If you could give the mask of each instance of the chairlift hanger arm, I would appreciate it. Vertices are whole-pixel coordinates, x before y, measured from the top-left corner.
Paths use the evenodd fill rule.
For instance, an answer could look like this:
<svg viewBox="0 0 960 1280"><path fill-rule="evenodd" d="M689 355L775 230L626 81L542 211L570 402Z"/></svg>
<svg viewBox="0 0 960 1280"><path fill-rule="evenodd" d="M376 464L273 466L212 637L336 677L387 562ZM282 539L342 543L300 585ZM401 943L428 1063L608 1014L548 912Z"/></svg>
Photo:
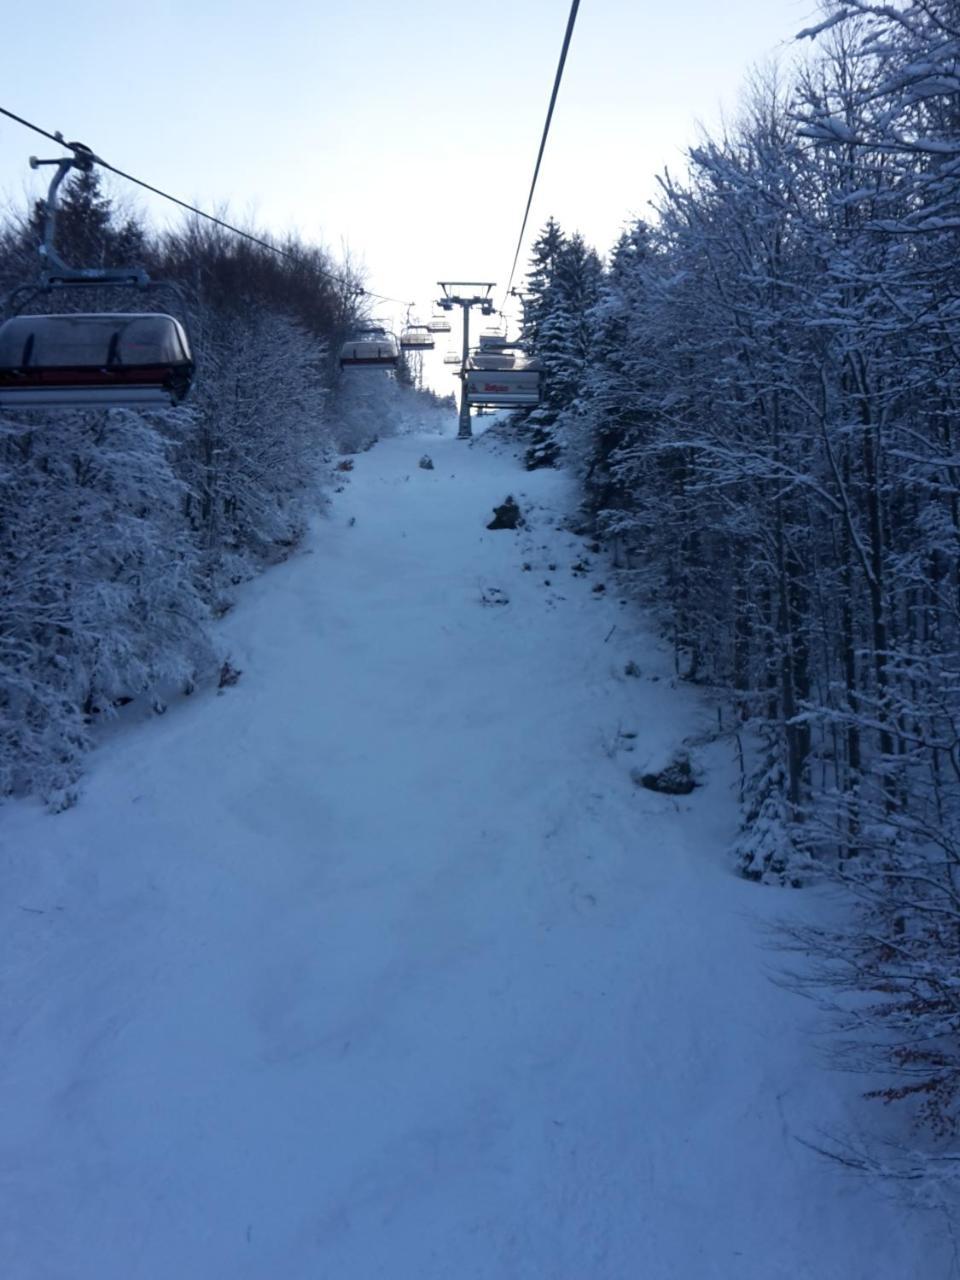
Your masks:
<svg viewBox="0 0 960 1280"><path fill-rule="evenodd" d="M46 199L43 203L44 222L42 243L39 250L44 261L63 271L67 272L71 270L56 251L55 242L56 220L59 207L59 188L67 175L73 168L85 173L91 168L92 162L86 154L82 159L72 156L46 160L31 156L29 160L31 169L36 169L42 166L55 165L56 171L50 182Z"/></svg>
<svg viewBox="0 0 960 1280"><path fill-rule="evenodd" d="M91 150L80 143L63 143L74 150L74 155L51 159L30 158L31 169L47 166L57 166L50 183L46 199L42 203L44 220L42 241L38 251L46 267L41 275L41 289L70 285L114 285L120 287L132 286L145 287L151 283L146 271L138 267L116 268L75 268L66 263L56 248L56 231L60 188L66 176L73 170L89 172L97 161Z"/></svg>

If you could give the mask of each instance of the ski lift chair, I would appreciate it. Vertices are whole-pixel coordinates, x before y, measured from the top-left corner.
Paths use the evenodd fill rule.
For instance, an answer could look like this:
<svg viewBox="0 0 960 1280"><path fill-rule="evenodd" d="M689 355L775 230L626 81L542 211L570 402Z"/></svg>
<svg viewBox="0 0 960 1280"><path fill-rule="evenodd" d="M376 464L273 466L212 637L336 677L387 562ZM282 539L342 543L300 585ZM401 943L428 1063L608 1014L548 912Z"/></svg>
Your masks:
<svg viewBox="0 0 960 1280"><path fill-rule="evenodd" d="M525 363L511 369L489 370L477 368L474 360L466 371L466 400L469 405L496 408L536 407L540 402L541 394L540 370L536 367Z"/></svg>
<svg viewBox="0 0 960 1280"><path fill-rule="evenodd" d="M0 325L0 407L28 409L172 406L181 403L189 390L195 367L186 333L178 320L164 313L74 313L66 314L14 316Z"/></svg>
<svg viewBox="0 0 960 1280"><path fill-rule="evenodd" d="M340 350L339 361L341 369L349 367L386 370L396 369L399 362L400 352L396 338L381 327L359 331L355 336L343 344Z"/></svg>
<svg viewBox="0 0 960 1280"><path fill-rule="evenodd" d="M37 284L21 286L7 299L11 315L0 326L0 408L68 409L167 406L179 404L188 393L194 373L194 361L182 322L167 313L111 313L19 314L35 295L94 288L150 290L160 288L181 297L175 285L152 281L142 267L74 269L64 262L56 250L55 234L59 187L70 170L90 171L97 158L81 143L64 143L74 154L55 160L30 159L31 167L56 165L44 207L44 231L40 251L45 267Z"/></svg>
<svg viewBox="0 0 960 1280"><path fill-rule="evenodd" d="M426 325L409 325L401 332L400 343L401 348L405 350L431 350L435 348L435 342L432 334Z"/></svg>

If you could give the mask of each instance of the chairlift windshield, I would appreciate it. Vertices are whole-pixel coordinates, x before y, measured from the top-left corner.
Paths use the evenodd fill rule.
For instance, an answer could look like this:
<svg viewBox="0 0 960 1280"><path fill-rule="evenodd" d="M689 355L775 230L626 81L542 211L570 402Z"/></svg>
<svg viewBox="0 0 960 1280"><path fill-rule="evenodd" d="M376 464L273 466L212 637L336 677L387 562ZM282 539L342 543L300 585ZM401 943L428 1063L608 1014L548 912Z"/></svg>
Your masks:
<svg viewBox="0 0 960 1280"><path fill-rule="evenodd" d="M341 369L349 367L375 369L395 369L399 363L400 351L396 338L379 325L358 329L354 336L344 343L340 349L339 362Z"/></svg>
<svg viewBox="0 0 960 1280"><path fill-rule="evenodd" d="M473 368L484 370L501 370L513 368L517 361L517 353L512 350L489 346L485 348L482 347L472 354L470 363Z"/></svg>
<svg viewBox="0 0 960 1280"><path fill-rule="evenodd" d="M169 406L180 403L188 392L195 367L186 333L178 320L163 313L76 313L68 314L14 316L0 325L0 408L68 408Z"/></svg>
<svg viewBox="0 0 960 1280"><path fill-rule="evenodd" d="M479 347L483 350L499 350L505 347L515 346L517 344L511 344L505 334L499 330L486 330L479 335Z"/></svg>
<svg viewBox="0 0 960 1280"><path fill-rule="evenodd" d="M401 331L400 343L401 349L422 350L430 350L435 348L435 342L432 334L426 325L410 324Z"/></svg>

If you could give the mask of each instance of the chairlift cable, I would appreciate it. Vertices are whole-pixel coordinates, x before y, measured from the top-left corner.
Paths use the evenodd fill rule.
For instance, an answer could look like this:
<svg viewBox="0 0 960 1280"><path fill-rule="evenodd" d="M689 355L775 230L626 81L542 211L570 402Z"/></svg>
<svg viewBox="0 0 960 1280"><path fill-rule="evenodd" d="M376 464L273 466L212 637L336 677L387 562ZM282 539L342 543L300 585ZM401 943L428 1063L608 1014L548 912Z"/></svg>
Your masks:
<svg viewBox="0 0 960 1280"><path fill-rule="evenodd" d="M32 123L1 106L0 107L0 113L31 130L62 146L69 146L64 141L62 134L57 133L53 134Z"/></svg>
<svg viewBox="0 0 960 1280"><path fill-rule="evenodd" d="M210 222L279 256L298 262L302 260L297 255L268 242L178 198L112 165L93 153L88 153L91 161L122 178L151 192ZM359 295L385 302L406 306L414 305L407 301L374 292L318 267L319 272L323 277L350 289L356 290ZM61 133L51 133L1 106L0 113L16 122L67 149L77 149L80 144L66 142Z"/></svg>
<svg viewBox="0 0 960 1280"><path fill-rule="evenodd" d="M548 136L556 103L579 6L580 0L572 0L571 7L548 108L524 216L509 279L504 295L504 305L510 293L521 250Z"/></svg>

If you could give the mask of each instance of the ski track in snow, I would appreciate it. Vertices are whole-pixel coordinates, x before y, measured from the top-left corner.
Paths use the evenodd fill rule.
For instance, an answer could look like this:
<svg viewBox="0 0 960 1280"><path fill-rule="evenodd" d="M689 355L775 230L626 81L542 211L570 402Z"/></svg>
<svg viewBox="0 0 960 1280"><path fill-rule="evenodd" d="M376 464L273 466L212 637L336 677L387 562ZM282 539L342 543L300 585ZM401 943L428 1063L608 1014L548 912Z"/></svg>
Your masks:
<svg viewBox="0 0 960 1280"><path fill-rule="evenodd" d="M28 803L0 811L0 856L4 865L0 1087L0 1278L8 1280L874 1280L949 1275L940 1222L893 1206L868 1185L819 1160L796 1140L857 1121L856 1083L824 1072L811 1039L812 1007L773 986L757 923L792 907L792 897L738 881L723 855L736 823L733 762L722 745L700 750L707 785L678 801L635 788L628 775L710 725L696 691L671 687L669 657L612 590L594 595L604 565L582 579L570 573L585 543L555 526L571 500L571 481L550 470L526 475L503 445L405 437L364 453L305 551L246 587L223 627L243 679L235 688L178 702L165 718L113 731L95 756L79 807L54 818ZM531 516L528 530L490 533L483 526L509 491ZM481 603L493 587L507 594L508 605ZM626 660L637 660L643 676L624 678ZM426 448L436 470L416 466Z"/></svg>

